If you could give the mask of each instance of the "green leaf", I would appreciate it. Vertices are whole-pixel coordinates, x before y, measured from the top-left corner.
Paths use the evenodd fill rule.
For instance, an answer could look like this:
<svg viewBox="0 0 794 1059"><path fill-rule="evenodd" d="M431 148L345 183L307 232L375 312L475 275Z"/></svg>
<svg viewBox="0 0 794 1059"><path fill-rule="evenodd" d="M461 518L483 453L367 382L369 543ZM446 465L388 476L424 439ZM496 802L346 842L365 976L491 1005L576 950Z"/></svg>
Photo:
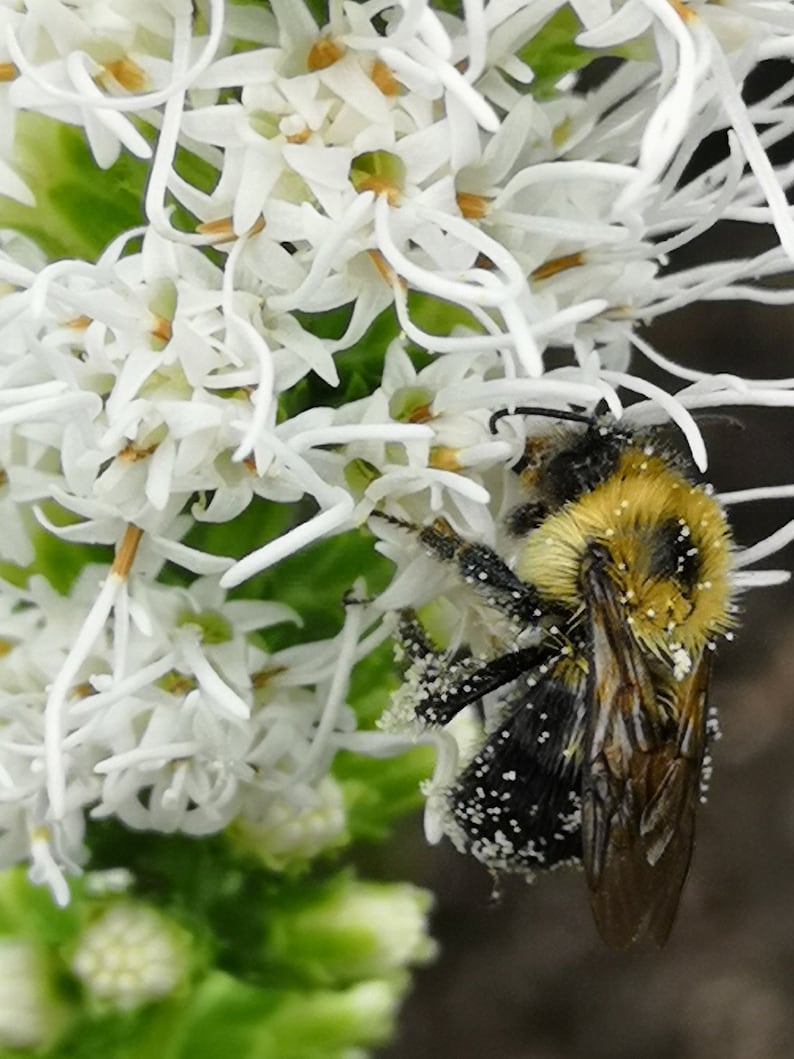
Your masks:
<svg viewBox="0 0 794 1059"><path fill-rule="evenodd" d="M112 563L114 550L108 546L82 544L65 541L34 523L31 515L29 537L34 549L35 558L27 568L0 561L0 577L17 586L25 586L33 574L44 576L56 591L63 595L67 595L82 569L90 563ZM46 511L50 505L44 505Z"/></svg>
<svg viewBox="0 0 794 1059"><path fill-rule="evenodd" d="M394 1008L401 988L387 983L365 983L347 990L299 992L258 988L238 982L226 975L217 973L208 977L194 995L186 1016L186 1031L179 1053L180 1059L217 1059L221 1056L232 1056L236 1059L341 1059L352 1054L354 1048L383 1042L392 1031Z"/></svg>
<svg viewBox="0 0 794 1059"><path fill-rule="evenodd" d="M0 197L0 227L11 228L33 239L50 258L79 258L93 261L118 234L143 222L143 192L148 173L148 164L123 152L116 163L105 171L97 166L86 144L82 130L32 112L22 111L16 116L15 159L22 176L28 183L36 199L35 207L26 206L5 197Z"/></svg>
<svg viewBox="0 0 794 1059"><path fill-rule="evenodd" d="M531 87L532 94L543 100L554 94L554 86L564 74L580 69L592 61L596 53L589 49L576 45L574 39L582 29L582 24L571 8L566 6L556 11L531 40L518 49L517 57L534 71L535 77Z"/></svg>
<svg viewBox="0 0 794 1059"><path fill-rule="evenodd" d="M216 523L204 522L195 522L184 539L184 544L210 554L225 555L238 559L284 533L300 520L300 506L296 504L276 503L254 496L246 509L229 522ZM160 580L166 583L186 584L194 578L184 570L168 564L160 576Z"/></svg>
<svg viewBox="0 0 794 1059"><path fill-rule="evenodd" d="M534 76L530 89L532 95L541 100L551 98L557 94L556 85L564 75L584 68L600 57L627 58L644 54L648 47L642 40L606 49L596 49L584 47L576 43L576 38L584 27L570 6L565 6L556 11L533 37L519 48L516 53L518 58L533 70Z"/></svg>
<svg viewBox="0 0 794 1059"><path fill-rule="evenodd" d="M476 334L484 332L481 323L467 310L460 306L427 294L411 291L408 295L408 312L412 321L419 327L430 334L442 337L449 336L455 327L464 327ZM412 345L412 349L415 353L420 351L426 355L418 360L414 358L414 365L419 369L431 360L425 348ZM433 351L431 342L429 352Z"/></svg>
<svg viewBox="0 0 794 1059"><path fill-rule="evenodd" d="M0 935L24 937L29 940L47 944L59 945L72 941L82 923L79 911L74 903L62 909L56 906L47 887L31 885L23 868L19 867L0 872Z"/></svg>
<svg viewBox="0 0 794 1059"><path fill-rule="evenodd" d="M183 998L174 999L151 1005L135 1012L99 1017L86 1017L74 1023L67 1035L60 1040L57 1047L46 1053L47 1059L166 1059L178 1059L182 1054L182 1040L184 1035L185 1003ZM14 1053L15 1059L19 1059L19 1053Z"/></svg>

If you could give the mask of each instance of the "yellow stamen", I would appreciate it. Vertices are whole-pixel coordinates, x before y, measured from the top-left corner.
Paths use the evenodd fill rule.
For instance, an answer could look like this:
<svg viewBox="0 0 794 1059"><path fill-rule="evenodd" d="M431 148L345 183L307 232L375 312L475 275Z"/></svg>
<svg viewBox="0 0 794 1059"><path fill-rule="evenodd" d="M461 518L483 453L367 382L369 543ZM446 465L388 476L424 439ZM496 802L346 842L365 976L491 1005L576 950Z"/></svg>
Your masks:
<svg viewBox="0 0 794 1059"><path fill-rule="evenodd" d="M560 148L566 141L570 135L573 123L570 118L566 118L553 128L551 137L553 146Z"/></svg>
<svg viewBox="0 0 794 1059"><path fill-rule="evenodd" d="M384 196L390 206L395 206L399 204L400 198L400 189L390 180L379 175L373 174L373 175L361 178L356 184L356 189L360 192L371 190L378 196Z"/></svg>
<svg viewBox="0 0 794 1059"><path fill-rule="evenodd" d="M0 82L9 82L15 80L19 73L18 69L14 63L10 62L0 62Z"/></svg>
<svg viewBox="0 0 794 1059"><path fill-rule="evenodd" d="M581 266L585 260L584 252L578 252L562 256L549 260L531 272L530 278L536 281L545 280L571 268Z"/></svg>
<svg viewBox="0 0 794 1059"><path fill-rule="evenodd" d="M267 686L273 678L288 670L286 666L275 666L263 669L257 672L253 673L251 679L254 690L261 689Z"/></svg>
<svg viewBox="0 0 794 1059"><path fill-rule="evenodd" d="M483 218L487 212L491 200L482 195L466 192L457 192L456 197L457 204L463 217L470 220L478 220Z"/></svg>
<svg viewBox="0 0 794 1059"><path fill-rule="evenodd" d="M234 231L231 217L226 217L200 223L196 228L196 232L209 236L211 245L220 245L224 243L235 241L238 237ZM266 222L261 215L245 234L247 238L253 236L264 230Z"/></svg>
<svg viewBox="0 0 794 1059"><path fill-rule="evenodd" d="M129 92L142 92L148 85L148 79L144 70L129 57L124 57L103 64L103 70L96 79L103 87L107 87L107 81L108 77Z"/></svg>
<svg viewBox="0 0 794 1059"><path fill-rule="evenodd" d="M313 44L307 56L306 63L308 70L312 72L329 67L341 59L345 51L344 47L328 37L322 37Z"/></svg>
<svg viewBox="0 0 794 1059"><path fill-rule="evenodd" d="M671 6L684 22L688 22L697 20L697 15L690 7L679 0L668 0Z"/></svg>
<svg viewBox="0 0 794 1059"><path fill-rule="evenodd" d="M412 409L407 421L410 423L419 424L425 423L434 418L429 402Z"/></svg>
<svg viewBox="0 0 794 1059"><path fill-rule="evenodd" d="M400 88L400 84L394 77L390 69L383 61L378 59L374 62L370 72L370 78L379 90L386 96L395 96L399 94Z"/></svg>
<svg viewBox="0 0 794 1059"><path fill-rule="evenodd" d="M456 472L462 470L463 467L459 459L459 450L451 447L443 446L436 446L430 449L429 460L429 465L434 468L444 470Z"/></svg>
<svg viewBox="0 0 794 1059"><path fill-rule="evenodd" d="M141 461L147 458L155 452L158 446L154 444L147 446L139 446L131 442L118 452L118 457L124 461L132 463Z"/></svg>
<svg viewBox="0 0 794 1059"><path fill-rule="evenodd" d="M157 314L153 314L153 323L150 329L150 333L153 338L159 342L165 343L169 342L172 336L172 326L170 321L164 317Z"/></svg>
<svg viewBox="0 0 794 1059"><path fill-rule="evenodd" d="M157 683L160 688L170 694L176 696L184 696L196 687L196 681L191 677L176 670L171 670L162 677Z"/></svg>
<svg viewBox="0 0 794 1059"><path fill-rule="evenodd" d="M135 557L143 531L130 523L126 528L123 536L117 548L116 553L110 572L117 577L125 579L128 575Z"/></svg>
<svg viewBox="0 0 794 1059"><path fill-rule="evenodd" d="M285 138L288 143L295 144L302 144L308 141L312 131L307 127L304 127L301 131L288 135Z"/></svg>
<svg viewBox="0 0 794 1059"><path fill-rule="evenodd" d="M80 316L73 318L65 323L64 326L70 329L79 330L85 330L93 320L87 315L80 315Z"/></svg>
<svg viewBox="0 0 794 1059"><path fill-rule="evenodd" d="M404 282L400 279L379 251L371 249L368 253L372 262L383 279L390 285L397 279L405 287Z"/></svg>

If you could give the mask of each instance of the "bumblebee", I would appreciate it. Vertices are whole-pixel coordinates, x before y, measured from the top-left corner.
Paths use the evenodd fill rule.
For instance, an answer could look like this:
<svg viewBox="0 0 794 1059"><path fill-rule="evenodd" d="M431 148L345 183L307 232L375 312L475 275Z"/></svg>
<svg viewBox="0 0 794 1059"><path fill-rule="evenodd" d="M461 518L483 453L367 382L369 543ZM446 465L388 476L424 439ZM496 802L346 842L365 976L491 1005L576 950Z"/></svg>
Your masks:
<svg viewBox="0 0 794 1059"><path fill-rule="evenodd" d="M529 440L516 469L526 498L507 518L516 553L510 564L487 546L461 538L444 520L412 529L432 555L451 565L483 600L509 618L515 633L486 659L462 652L454 660L436 652L414 616L403 615L400 639L413 662L412 707L421 725L446 725L468 705L487 703L485 733L479 747L444 794L447 832L461 851L470 853L494 872L534 872L567 864L582 864L597 930L608 944L619 949L646 937L662 945L670 933L690 862L709 731L706 700L713 646L732 627L732 538L724 512L685 458L665 448L659 432L637 433L612 420L547 409L521 408L493 414L491 432L505 415L548 416L561 421L550 434Z"/></svg>

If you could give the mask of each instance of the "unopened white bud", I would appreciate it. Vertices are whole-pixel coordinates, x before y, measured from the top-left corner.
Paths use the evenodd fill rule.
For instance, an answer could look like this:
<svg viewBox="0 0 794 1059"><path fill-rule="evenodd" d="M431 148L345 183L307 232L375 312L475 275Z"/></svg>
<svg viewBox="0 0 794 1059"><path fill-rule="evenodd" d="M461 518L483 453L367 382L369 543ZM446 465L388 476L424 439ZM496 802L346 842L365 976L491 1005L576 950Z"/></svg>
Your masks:
<svg viewBox="0 0 794 1059"><path fill-rule="evenodd" d="M146 906L126 901L112 906L83 933L72 961L72 969L93 999L121 1010L129 1010L147 1002L161 998L174 991L184 978L187 965L186 942L177 926Z"/></svg>
<svg viewBox="0 0 794 1059"><path fill-rule="evenodd" d="M346 825L346 815L342 789L334 779L327 775L316 787L317 803L306 806L298 806L282 796L269 799L256 819L240 820L238 832L245 844L256 851L267 863L275 867L282 867L288 863L310 859L327 850L341 844L344 840Z"/></svg>
<svg viewBox="0 0 794 1059"><path fill-rule="evenodd" d="M65 1004L58 999L53 990L46 958L31 942L17 938L0 938L0 1045L10 1048L34 1049L46 1044L55 1036L64 1023L67 1012Z"/></svg>

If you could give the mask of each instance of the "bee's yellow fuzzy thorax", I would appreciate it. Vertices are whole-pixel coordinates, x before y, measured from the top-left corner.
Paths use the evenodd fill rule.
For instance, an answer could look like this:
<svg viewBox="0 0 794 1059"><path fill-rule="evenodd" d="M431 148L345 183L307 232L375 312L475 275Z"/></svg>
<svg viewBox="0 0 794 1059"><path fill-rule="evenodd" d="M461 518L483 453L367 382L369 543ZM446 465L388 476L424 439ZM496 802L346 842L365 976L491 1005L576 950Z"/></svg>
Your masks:
<svg viewBox="0 0 794 1059"><path fill-rule="evenodd" d="M610 557L609 574L618 586L627 622L636 638L657 656L682 648L691 656L699 654L709 641L730 626L731 536L720 504L701 488L692 484L660 457L637 445L626 450L615 472L601 484L549 516L527 536L518 556L517 573L522 580L535 586L542 597L575 610L582 599L581 573L588 546L594 542L606 547ZM661 576L654 570L654 549L661 526L679 525L682 544L692 555L697 574L693 584L670 574Z"/></svg>

